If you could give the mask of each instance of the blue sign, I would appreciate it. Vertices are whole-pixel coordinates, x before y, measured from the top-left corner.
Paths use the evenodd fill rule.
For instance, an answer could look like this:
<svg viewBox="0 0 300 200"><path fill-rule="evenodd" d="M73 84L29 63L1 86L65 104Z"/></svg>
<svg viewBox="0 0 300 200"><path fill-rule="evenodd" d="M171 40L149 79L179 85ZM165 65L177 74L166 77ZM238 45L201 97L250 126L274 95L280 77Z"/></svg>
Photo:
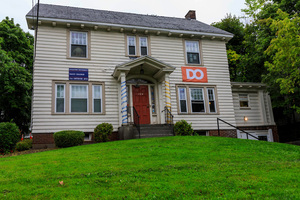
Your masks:
<svg viewBox="0 0 300 200"><path fill-rule="evenodd" d="M69 80L84 81L88 81L88 69L74 68L69 68Z"/></svg>

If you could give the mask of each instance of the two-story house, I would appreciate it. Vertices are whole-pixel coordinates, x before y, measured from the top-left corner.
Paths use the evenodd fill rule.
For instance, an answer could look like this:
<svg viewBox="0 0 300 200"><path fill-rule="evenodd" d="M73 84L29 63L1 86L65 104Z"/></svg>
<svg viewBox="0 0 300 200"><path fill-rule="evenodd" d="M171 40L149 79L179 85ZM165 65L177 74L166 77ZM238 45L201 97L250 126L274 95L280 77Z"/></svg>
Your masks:
<svg viewBox="0 0 300 200"><path fill-rule="evenodd" d="M184 119L188 122L200 133L208 135L217 135L217 117L235 126L241 126L251 130L261 129L272 135L276 130L268 94L264 90L258 91L259 86L244 85L230 82L225 43L232 38L232 34L196 20L195 11L189 11L184 18L165 17L80 8L63 6L40 4L38 23L36 15L36 6L26 16L28 27L34 27L38 25L34 70L32 116L32 131L35 145L41 147L45 145L53 144L53 133L62 130L80 130L86 132L86 140L91 140L94 128L99 124L105 122L112 124L116 133L120 127L125 127L134 121L133 107L140 117L140 124L165 124L167 120L163 111L167 108L172 113L174 122ZM228 125L220 123L221 136L242 137L240 133ZM248 120L240 122L240 118L248 116Z"/></svg>

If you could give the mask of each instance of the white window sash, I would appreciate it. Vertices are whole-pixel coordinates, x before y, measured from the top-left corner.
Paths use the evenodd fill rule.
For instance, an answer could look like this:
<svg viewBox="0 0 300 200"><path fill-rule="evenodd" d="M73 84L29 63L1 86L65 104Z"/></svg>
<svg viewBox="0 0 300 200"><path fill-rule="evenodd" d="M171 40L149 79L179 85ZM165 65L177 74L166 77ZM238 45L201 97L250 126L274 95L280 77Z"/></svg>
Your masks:
<svg viewBox="0 0 300 200"><path fill-rule="evenodd" d="M71 100L74 99L87 99L87 113L89 113L88 106L89 108L88 94L89 96L88 91L88 85L72 85L74 84L70 85L70 92L69 107L70 113L72 113L71 108L72 104L71 106ZM71 86L85 86L86 88L86 93L85 97L72 97L72 95L73 87Z"/></svg>
<svg viewBox="0 0 300 200"><path fill-rule="evenodd" d="M88 57L88 36L87 32L86 32L70 31L70 44L69 53L70 57L72 57L71 54L72 47L73 43L75 45L81 45L86 46L86 57ZM77 44L72 42L72 33L80 33L85 35L85 44Z"/></svg>
<svg viewBox="0 0 300 200"><path fill-rule="evenodd" d="M147 37L140 37L139 39L140 53L141 55L142 49L141 51L142 47L146 47L147 53L148 56L148 41ZM142 44L141 40L144 39L145 39L145 45L142 45Z"/></svg>
<svg viewBox="0 0 300 200"><path fill-rule="evenodd" d="M66 92L65 88L65 84L55 84L55 109L54 107L55 113L65 113L65 92ZM64 108L63 112L57 112L57 99L59 98L63 98L64 100ZM58 86L63 86L63 97L57 97Z"/></svg>
<svg viewBox="0 0 300 200"><path fill-rule="evenodd" d="M102 113L102 103L103 105L102 96L102 85L97 85L93 85L92 100L93 107L92 110L93 108L92 112L95 113ZM100 107L101 112L95 112L94 109L94 100L96 99L100 99L101 102ZM95 95L95 88L98 86L100 87L100 93L99 96L100 94L99 98L96 98Z"/></svg>
<svg viewBox="0 0 300 200"><path fill-rule="evenodd" d="M134 55L138 54L137 53L136 50L136 40L135 36L127 36L127 43L128 55L130 55L129 52L129 47L132 46L134 46L135 48L135 54ZM133 38L134 44L132 45L130 43L130 38Z"/></svg>
<svg viewBox="0 0 300 200"><path fill-rule="evenodd" d="M178 89L179 99L179 105L180 113L188 113L187 100L186 88L184 87L179 87ZM180 103L181 100L185 100L185 102L186 112L182 112L181 109L181 101ZM180 89L184 89L184 99L181 99L181 96Z"/></svg>
<svg viewBox="0 0 300 200"><path fill-rule="evenodd" d="M191 109L191 113L206 113L206 105L205 107L206 104L203 91L203 88L189 88L190 90L190 101ZM202 99L194 99L197 100L203 101L204 111L205 112L193 112L192 105L192 89L198 89L202 91L202 96L201 94L202 98L201 96Z"/></svg>
<svg viewBox="0 0 300 200"><path fill-rule="evenodd" d="M213 101L214 102L215 112L211 112L210 107L211 106L207 106L209 107L209 112L212 113L216 113L217 111L216 104L215 95L214 88L207 88L207 92L208 102ZM210 89L212 91L212 95L213 99L210 99L209 92Z"/></svg>

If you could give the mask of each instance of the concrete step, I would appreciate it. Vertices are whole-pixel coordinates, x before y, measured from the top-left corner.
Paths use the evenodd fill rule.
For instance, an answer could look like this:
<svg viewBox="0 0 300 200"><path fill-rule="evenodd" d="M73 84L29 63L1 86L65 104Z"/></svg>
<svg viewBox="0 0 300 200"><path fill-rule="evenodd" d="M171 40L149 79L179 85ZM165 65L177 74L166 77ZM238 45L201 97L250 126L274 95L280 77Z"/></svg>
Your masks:
<svg viewBox="0 0 300 200"><path fill-rule="evenodd" d="M156 125L141 125L140 130L140 138L160 137L171 136L173 136L173 134L172 130L173 126L162 124L158 124ZM134 132L134 136L135 138L139 138L139 135L137 130L135 131Z"/></svg>

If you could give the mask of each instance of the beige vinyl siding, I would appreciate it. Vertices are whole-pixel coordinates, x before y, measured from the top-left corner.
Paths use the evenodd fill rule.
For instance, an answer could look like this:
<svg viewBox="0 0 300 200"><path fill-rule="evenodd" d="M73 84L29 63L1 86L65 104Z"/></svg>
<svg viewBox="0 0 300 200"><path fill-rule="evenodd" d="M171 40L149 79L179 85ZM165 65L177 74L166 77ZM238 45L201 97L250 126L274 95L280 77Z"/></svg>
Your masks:
<svg viewBox="0 0 300 200"><path fill-rule="evenodd" d="M273 124L271 120L273 114L270 113L270 105L267 99L269 95L264 92L262 92L262 103L259 96L259 90L257 90L253 89L248 91L244 90L240 90L234 89L233 92L233 96L235 115L237 126L259 126L270 125L274 125L274 121ZM239 99L239 94L248 94L249 102L249 108L240 108ZM248 121L244 121L244 120L245 115L248 119ZM265 112L266 117L265 121L263 115L265 114L262 112ZM264 111L263 107L265 107Z"/></svg>
<svg viewBox="0 0 300 200"><path fill-rule="evenodd" d="M112 123L115 131L116 131L119 125L119 121L118 117L119 112L118 95L118 83L111 75L116 65L129 60L124 57L125 53L125 43L123 34L97 31L91 31L91 60L67 59L67 32L65 28L39 27L37 46L37 55L34 70L34 76L33 117L33 128L32 133L50 133L66 129L81 130L87 132L92 132L96 125L105 122ZM76 115L63 115L51 114L52 92L52 80L68 81L69 68L85 68L89 69L89 81L98 81L105 82L105 93L106 105L103 105L107 114L101 115L86 115L82 114Z"/></svg>
<svg viewBox="0 0 300 200"><path fill-rule="evenodd" d="M67 30L64 28L39 26L37 46L37 54L34 69L33 122L33 128L32 133L52 133L57 131L70 129L88 132L92 132L96 125L105 122L112 123L115 131L116 131L121 122L119 116L120 112L119 105L119 88L120 82L114 79L111 75L116 65L130 60L125 55L125 38L123 33L100 31L91 31L91 60L71 59L67 58ZM212 85L216 87L215 95L218 102L218 114L208 114L179 115L177 108L177 99L176 84L187 84L191 85L196 83L186 83L182 82L181 66L185 66L185 56L183 39L179 38L162 36L154 36L150 35L149 39L151 51L151 56L177 68L170 76L170 82L172 113L174 116L174 122L184 119L191 123L194 129L199 130L206 130L217 129L217 117L235 125L232 93L229 79L229 75L225 44L223 41L205 40L201 40L203 63L207 69L208 79L208 83L202 83L199 85ZM52 80L63 81L68 81L69 68L85 68L89 69L89 81L99 81L105 83L105 106L105 114L100 115L74 114L51 114L52 94ZM165 106L165 86L162 82L159 99L163 102L158 103L161 109ZM221 129L233 129L227 125L221 124Z"/></svg>
<svg viewBox="0 0 300 200"><path fill-rule="evenodd" d="M189 123L192 123L193 128L197 130L208 130L217 129L217 117L218 117L234 125L235 125L235 121L232 96L231 95L231 89L226 52L225 42L208 40L202 40L202 45L203 61L204 65L207 69L208 79L208 83L192 83L182 82L181 66L187 66L185 64L183 40L179 38L151 36L151 52L153 57L158 59L177 68L170 76L170 85L171 95L172 113L174 116L174 122L184 119ZM186 115L178 114L176 84L201 85L215 85L217 91L215 91L218 104L219 114L194 114ZM227 125L221 124L221 129L233 129Z"/></svg>

